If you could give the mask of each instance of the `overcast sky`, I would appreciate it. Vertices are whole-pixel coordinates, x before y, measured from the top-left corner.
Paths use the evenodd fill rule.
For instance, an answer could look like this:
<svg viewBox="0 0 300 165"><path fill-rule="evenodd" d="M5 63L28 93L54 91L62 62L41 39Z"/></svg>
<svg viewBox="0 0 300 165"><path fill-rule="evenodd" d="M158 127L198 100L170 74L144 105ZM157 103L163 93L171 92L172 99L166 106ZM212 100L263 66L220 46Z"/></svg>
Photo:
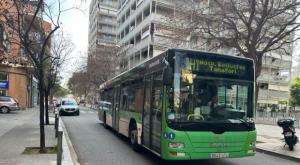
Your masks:
<svg viewBox="0 0 300 165"><path fill-rule="evenodd" d="M62 8L66 9L72 7L77 6L75 7L80 7L80 10L74 9L62 13L61 19L62 27L66 33L70 35L73 43L75 44L74 50L70 56L70 60L65 63L63 68L61 72L61 75L63 78L62 82L64 86L72 75L72 73L79 70L81 66L85 65L87 57L86 52L87 52L88 42L88 19L89 5L91 0L65 0L65 1ZM83 3L80 2L83 1Z"/></svg>

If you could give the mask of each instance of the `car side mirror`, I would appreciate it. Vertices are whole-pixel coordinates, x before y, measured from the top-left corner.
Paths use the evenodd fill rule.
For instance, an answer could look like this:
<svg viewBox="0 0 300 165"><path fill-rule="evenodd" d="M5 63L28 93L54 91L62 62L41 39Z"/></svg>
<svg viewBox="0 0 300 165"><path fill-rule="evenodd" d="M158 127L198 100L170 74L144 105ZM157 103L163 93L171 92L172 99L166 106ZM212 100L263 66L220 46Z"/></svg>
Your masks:
<svg viewBox="0 0 300 165"><path fill-rule="evenodd" d="M171 68L169 67L168 67L164 69L163 74L163 84L166 85L171 85L172 83L172 75L173 73Z"/></svg>

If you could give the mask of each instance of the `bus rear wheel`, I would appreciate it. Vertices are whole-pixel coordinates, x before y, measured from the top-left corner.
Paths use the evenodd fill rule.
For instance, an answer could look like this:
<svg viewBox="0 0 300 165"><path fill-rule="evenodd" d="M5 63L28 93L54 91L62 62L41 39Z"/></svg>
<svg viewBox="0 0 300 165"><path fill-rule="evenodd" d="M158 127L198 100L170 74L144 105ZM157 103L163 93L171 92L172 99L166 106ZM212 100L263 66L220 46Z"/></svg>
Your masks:
<svg viewBox="0 0 300 165"><path fill-rule="evenodd" d="M131 147L132 147L134 151L140 151L141 147L138 143L138 134L136 125L134 124L135 125L130 128L130 134L129 132L130 138Z"/></svg>

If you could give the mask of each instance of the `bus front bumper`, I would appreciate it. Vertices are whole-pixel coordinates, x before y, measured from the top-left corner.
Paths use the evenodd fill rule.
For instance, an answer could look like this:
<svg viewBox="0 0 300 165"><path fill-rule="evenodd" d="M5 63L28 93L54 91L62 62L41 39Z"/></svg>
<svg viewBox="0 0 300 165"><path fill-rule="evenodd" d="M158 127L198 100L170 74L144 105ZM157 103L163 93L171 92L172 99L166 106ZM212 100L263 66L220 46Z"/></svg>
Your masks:
<svg viewBox="0 0 300 165"><path fill-rule="evenodd" d="M208 159L212 159L231 158L238 158L243 157L254 156L255 154L255 149L251 149L251 150L244 151L228 152L215 152L211 153L203 152L195 152L177 151L168 151L168 154L162 159L169 160L195 160Z"/></svg>

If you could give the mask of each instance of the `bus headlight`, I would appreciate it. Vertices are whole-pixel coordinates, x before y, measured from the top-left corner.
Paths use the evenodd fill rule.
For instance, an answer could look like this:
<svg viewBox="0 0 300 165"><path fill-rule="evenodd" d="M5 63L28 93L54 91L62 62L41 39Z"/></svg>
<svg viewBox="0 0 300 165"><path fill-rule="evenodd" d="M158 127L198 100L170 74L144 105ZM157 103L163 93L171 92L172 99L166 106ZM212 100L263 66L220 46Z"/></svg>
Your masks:
<svg viewBox="0 0 300 165"><path fill-rule="evenodd" d="M184 148L184 144L183 143L179 143L171 142L169 144L169 148Z"/></svg>
<svg viewBox="0 0 300 165"><path fill-rule="evenodd" d="M256 147L256 141L254 141L250 143L249 146L252 147Z"/></svg>

